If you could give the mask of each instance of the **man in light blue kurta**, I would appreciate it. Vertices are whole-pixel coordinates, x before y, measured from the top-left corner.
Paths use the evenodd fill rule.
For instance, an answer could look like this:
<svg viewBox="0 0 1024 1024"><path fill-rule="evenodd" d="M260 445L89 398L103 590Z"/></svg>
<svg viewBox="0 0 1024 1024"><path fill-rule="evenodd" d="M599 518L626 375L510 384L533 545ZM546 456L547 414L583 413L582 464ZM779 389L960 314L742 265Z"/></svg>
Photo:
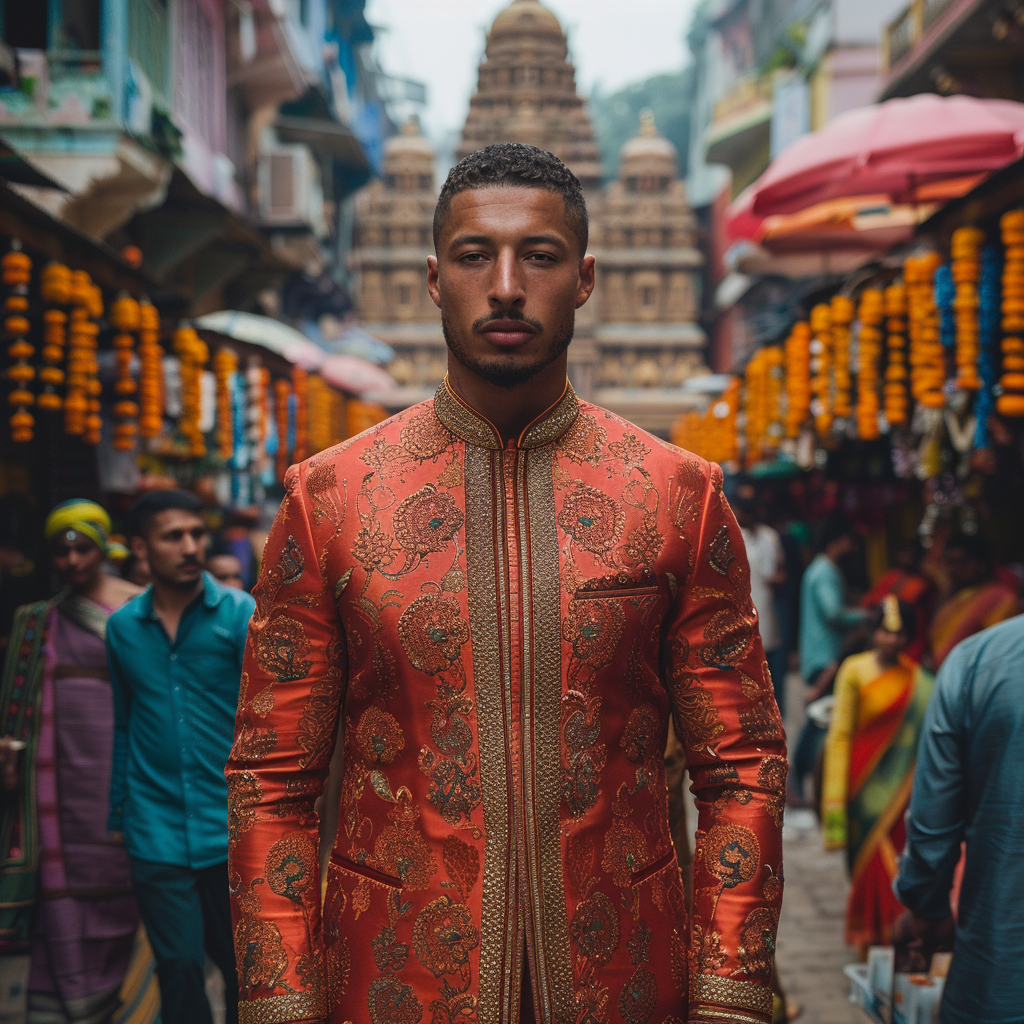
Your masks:
<svg viewBox="0 0 1024 1024"><path fill-rule="evenodd" d="M953 874L965 839L967 851L953 959L940 1013L940 1024L1007 1024L1024 1020L1024 678L1024 616L1018 616L959 643L943 663L924 721L907 824L907 842L894 888L899 899L916 917L917 930L949 920Z"/></svg>

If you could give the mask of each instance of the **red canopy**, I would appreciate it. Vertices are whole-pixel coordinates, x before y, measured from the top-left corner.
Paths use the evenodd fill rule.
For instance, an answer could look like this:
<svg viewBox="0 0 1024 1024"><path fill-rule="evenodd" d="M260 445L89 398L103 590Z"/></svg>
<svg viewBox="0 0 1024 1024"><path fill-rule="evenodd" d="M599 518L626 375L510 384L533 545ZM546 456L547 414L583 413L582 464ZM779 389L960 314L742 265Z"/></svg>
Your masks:
<svg viewBox="0 0 1024 1024"><path fill-rule="evenodd" d="M751 214L759 216L797 212L829 199L866 194L887 194L894 202L911 203L946 199L948 187L963 195L965 181L975 175L990 173L1024 156L1024 104L1011 101L923 94L907 98L898 98L843 113L817 131L797 139L778 156L752 188Z"/></svg>

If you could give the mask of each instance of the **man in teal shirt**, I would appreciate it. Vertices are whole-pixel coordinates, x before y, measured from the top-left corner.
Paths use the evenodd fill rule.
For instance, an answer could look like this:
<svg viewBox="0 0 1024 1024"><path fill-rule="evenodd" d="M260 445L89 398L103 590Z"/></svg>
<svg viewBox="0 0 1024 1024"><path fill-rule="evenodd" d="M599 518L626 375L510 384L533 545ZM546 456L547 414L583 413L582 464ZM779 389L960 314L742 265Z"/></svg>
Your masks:
<svg viewBox="0 0 1024 1024"><path fill-rule="evenodd" d="M224 974L229 1023L237 1020L237 986L228 896L227 853L227 789L224 770L232 743L244 646L254 601L246 592L222 586L202 569L208 535L198 499L184 491L163 491L144 496L133 509L133 552L149 562L154 584L110 617L107 627L107 643L114 697L115 745L111 784L111 831L122 831L131 861L137 903L157 960L164 1024L212 1024L212 1014L205 994L204 949Z"/></svg>

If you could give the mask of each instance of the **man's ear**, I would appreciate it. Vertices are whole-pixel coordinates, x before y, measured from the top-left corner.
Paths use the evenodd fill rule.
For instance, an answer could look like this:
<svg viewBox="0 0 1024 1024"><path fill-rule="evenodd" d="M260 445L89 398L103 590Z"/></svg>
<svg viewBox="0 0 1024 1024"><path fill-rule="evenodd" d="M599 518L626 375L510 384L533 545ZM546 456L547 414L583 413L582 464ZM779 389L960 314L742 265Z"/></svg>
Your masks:
<svg viewBox="0 0 1024 1024"><path fill-rule="evenodd" d="M143 537L136 535L131 537L130 542L130 549L135 558L139 560L146 560L148 555L148 547Z"/></svg>
<svg viewBox="0 0 1024 1024"><path fill-rule="evenodd" d="M595 286L596 261L594 256L586 255L580 260L578 275L579 280L576 299L576 308L583 306L589 299Z"/></svg>
<svg viewBox="0 0 1024 1024"><path fill-rule="evenodd" d="M441 307L441 299L439 287L439 273L438 262L436 256L427 256L427 285L430 296L435 305L440 309Z"/></svg>

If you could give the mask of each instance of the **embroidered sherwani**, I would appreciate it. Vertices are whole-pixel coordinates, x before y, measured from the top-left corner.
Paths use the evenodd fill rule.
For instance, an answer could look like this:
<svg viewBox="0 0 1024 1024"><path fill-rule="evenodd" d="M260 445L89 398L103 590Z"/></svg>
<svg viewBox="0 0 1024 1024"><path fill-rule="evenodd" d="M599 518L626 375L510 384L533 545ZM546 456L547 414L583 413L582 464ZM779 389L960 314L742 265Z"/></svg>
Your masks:
<svg viewBox="0 0 1024 1024"><path fill-rule="evenodd" d="M503 444L495 429L442 385L435 397L289 471L285 500L268 541L249 640L229 782L230 862L243 1022L327 1019L334 1024L511 1024L519 1019L522 972L528 971L537 1020L543 1024L769 1021L774 940L782 893L780 840L786 769L784 740L757 629L741 535L722 495L720 470L575 397L571 389L516 440ZM663 755L669 714L685 747L699 812L692 922L688 917L669 828ZM322 791L337 734L345 737L340 822L321 899L315 800Z"/></svg>

